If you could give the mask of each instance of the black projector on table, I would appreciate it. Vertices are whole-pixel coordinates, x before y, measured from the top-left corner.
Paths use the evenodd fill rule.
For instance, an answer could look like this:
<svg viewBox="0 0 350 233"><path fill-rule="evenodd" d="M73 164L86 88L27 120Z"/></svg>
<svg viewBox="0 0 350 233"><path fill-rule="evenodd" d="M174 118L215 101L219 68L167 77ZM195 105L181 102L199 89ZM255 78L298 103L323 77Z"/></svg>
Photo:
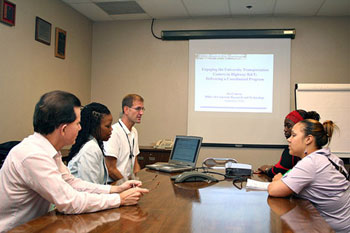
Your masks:
<svg viewBox="0 0 350 233"><path fill-rule="evenodd" d="M248 164L245 164L228 162L228 163L225 164L225 170L226 176L251 176L252 172L252 166Z"/></svg>

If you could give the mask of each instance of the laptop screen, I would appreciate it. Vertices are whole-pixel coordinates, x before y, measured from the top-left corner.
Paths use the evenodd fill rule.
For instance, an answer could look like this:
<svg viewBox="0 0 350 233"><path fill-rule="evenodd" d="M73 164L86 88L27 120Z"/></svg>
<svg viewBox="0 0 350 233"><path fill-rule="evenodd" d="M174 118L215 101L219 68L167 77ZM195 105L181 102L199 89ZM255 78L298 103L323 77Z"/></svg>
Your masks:
<svg viewBox="0 0 350 233"><path fill-rule="evenodd" d="M191 163L195 163L197 159L201 144L202 139L201 137L187 136L176 136L170 160L180 161L182 162Z"/></svg>

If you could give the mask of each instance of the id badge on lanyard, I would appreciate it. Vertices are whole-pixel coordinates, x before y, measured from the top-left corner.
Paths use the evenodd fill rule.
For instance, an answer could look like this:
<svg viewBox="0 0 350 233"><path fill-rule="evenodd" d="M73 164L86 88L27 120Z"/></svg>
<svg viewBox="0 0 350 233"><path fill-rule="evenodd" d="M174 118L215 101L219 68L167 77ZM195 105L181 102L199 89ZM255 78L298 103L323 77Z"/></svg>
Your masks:
<svg viewBox="0 0 350 233"><path fill-rule="evenodd" d="M130 154L129 152L129 157L131 164L131 173L133 173L133 163L132 159L134 156L133 152L134 144L134 137L133 140L132 145L131 145L128 135L125 130L121 123L120 122L119 120L118 122L119 124L123 130L126 136L129 146Z"/></svg>

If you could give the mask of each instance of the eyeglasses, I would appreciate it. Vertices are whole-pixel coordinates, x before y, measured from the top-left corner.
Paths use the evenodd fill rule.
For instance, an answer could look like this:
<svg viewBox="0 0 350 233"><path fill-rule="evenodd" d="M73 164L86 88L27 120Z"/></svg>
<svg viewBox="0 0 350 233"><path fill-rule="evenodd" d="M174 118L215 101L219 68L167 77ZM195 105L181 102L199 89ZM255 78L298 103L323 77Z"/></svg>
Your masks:
<svg viewBox="0 0 350 233"><path fill-rule="evenodd" d="M133 109L139 112L142 111L143 111L144 113L145 109L144 107L138 107L134 108L130 108Z"/></svg>

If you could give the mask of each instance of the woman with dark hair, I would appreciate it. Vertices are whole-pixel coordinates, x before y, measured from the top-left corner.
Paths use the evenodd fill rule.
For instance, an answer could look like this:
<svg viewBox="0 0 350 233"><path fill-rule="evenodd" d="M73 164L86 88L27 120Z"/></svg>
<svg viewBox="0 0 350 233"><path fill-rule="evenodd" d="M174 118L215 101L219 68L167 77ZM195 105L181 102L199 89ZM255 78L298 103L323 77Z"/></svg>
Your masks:
<svg viewBox="0 0 350 233"><path fill-rule="evenodd" d="M107 183L108 174L104 160L104 155L103 142L108 140L112 131L112 127L111 127L113 119L111 114L107 107L99 103L91 103L84 107L81 112L81 121L80 123L82 128L78 135L76 142L72 147L67 158L69 162L68 167L74 176L93 183L103 184Z"/></svg>
<svg viewBox="0 0 350 233"><path fill-rule="evenodd" d="M350 232L350 188L349 175L345 168L342 160L330 152L328 148L321 148L330 143L336 125L331 121L327 121L322 124L315 120L308 119L301 121L294 126L292 130L292 135L288 138L290 153L301 158L297 165L282 177L282 174L278 174L273 178L273 182L268 187L269 196L282 197L288 196L294 193L301 198L308 199L319 211L332 228L337 232Z"/></svg>
<svg viewBox="0 0 350 233"><path fill-rule="evenodd" d="M288 148L285 148L282 153L282 154L278 163L273 166L271 165L264 165L260 167L259 168L257 172L258 173L263 173L267 175L272 178L273 177L277 174L280 173L284 174L286 172L290 169L293 168L300 159L300 158L291 154L290 153ZM287 139L289 138L291 134L291 130L294 125L300 121L306 119L313 119L318 121L320 118L319 114L317 112L313 111L306 112L305 110L300 109L291 112L285 117L284 126L284 134Z"/></svg>

